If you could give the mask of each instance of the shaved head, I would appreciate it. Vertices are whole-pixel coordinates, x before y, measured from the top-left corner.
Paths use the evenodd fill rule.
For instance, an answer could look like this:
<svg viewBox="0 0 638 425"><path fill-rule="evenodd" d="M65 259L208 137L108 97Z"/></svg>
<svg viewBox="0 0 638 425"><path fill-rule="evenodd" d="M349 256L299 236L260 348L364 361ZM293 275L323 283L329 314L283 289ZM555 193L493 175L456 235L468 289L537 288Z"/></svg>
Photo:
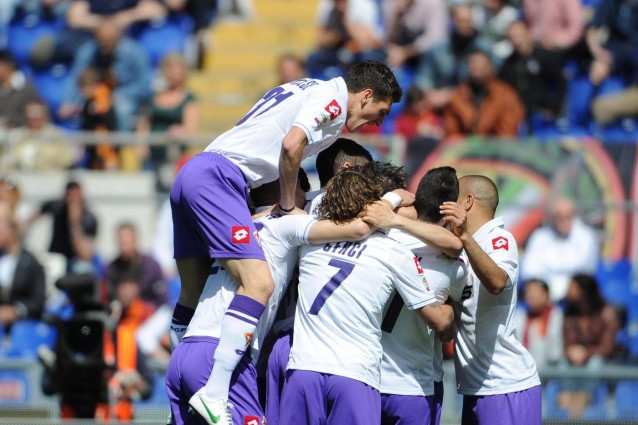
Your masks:
<svg viewBox="0 0 638 425"><path fill-rule="evenodd" d="M460 192L459 199L462 199L469 194L472 194L475 200L479 203L480 207L489 211L494 214L499 202L498 190L494 182L487 177L479 175L468 175L459 179Z"/></svg>

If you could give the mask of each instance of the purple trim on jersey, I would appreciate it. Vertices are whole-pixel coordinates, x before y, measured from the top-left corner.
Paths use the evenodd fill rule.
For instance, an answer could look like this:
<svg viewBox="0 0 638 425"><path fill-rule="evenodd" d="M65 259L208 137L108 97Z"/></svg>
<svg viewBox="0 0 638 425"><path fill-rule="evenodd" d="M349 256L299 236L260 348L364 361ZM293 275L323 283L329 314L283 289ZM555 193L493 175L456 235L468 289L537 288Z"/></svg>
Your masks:
<svg viewBox="0 0 638 425"><path fill-rule="evenodd" d="M175 259L205 257L214 258L265 259L264 253L259 246L255 234L256 230L247 205L248 191L246 179L238 167L222 155L210 152L202 152L188 161L177 175L170 192L170 199L174 229L174 255Z"/></svg>
<svg viewBox="0 0 638 425"><path fill-rule="evenodd" d="M286 371L292 344L293 333L291 329L278 337L273 347L270 355L268 359L268 364L266 380L267 389L266 400L266 417L268 425L279 425L280 421L280 408L281 398L284 386Z"/></svg>
<svg viewBox="0 0 638 425"><path fill-rule="evenodd" d="M203 418L189 408L188 401L192 395L206 384L212 368L214 353L219 341L217 338L201 336L185 337L172 353L166 373L166 387L173 418L173 424L179 425L186 424L206 424ZM232 375L229 396L229 400L234 406L232 413L234 423L243 424L245 416L253 416L261 419L264 415L258 397L256 370L251 360L250 351L248 349Z"/></svg>
<svg viewBox="0 0 638 425"><path fill-rule="evenodd" d="M303 370L288 370L282 396L281 405L286 407L281 410L280 425L380 425L381 403L379 391L359 381L341 376Z"/></svg>
<svg viewBox="0 0 638 425"><path fill-rule="evenodd" d="M248 323L252 325L257 325L258 321L259 320L252 320L243 316L239 315L227 310L225 314L225 316L230 316L242 321Z"/></svg>
<svg viewBox="0 0 638 425"><path fill-rule="evenodd" d="M382 416L381 425L431 425L431 417L434 410L434 396L416 396L385 394L381 394L381 401Z"/></svg>
<svg viewBox="0 0 638 425"><path fill-rule="evenodd" d="M442 409L442 405L444 396L444 386L442 381L434 381L434 396L433 402L434 406L431 411L431 425L440 425Z"/></svg>
<svg viewBox="0 0 638 425"><path fill-rule="evenodd" d="M247 296L235 294L228 307L227 311L232 311L239 312L254 318L257 320L260 318L265 308L265 306L257 301Z"/></svg>
<svg viewBox="0 0 638 425"><path fill-rule="evenodd" d="M540 425L542 421L541 386L536 386L529 389L517 392L502 394L482 396L475 396L465 395L463 398L463 404L462 425L481 425L485 424L496 425Z"/></svg>

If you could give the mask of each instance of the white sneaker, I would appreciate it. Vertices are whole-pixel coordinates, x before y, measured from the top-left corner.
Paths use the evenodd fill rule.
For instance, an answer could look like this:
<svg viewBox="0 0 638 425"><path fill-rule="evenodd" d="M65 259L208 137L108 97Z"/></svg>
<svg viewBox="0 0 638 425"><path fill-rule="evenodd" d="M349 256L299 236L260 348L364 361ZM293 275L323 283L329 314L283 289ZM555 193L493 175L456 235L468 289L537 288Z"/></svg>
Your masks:
<svg viewBox="0 0 638 425"><path fill-rule="evenodd" d="M202 388L190 398L189 403L192 408L204 418L209 425L233 425L231 410L234 406L226 400L220 399L206 399Z"/></svg>

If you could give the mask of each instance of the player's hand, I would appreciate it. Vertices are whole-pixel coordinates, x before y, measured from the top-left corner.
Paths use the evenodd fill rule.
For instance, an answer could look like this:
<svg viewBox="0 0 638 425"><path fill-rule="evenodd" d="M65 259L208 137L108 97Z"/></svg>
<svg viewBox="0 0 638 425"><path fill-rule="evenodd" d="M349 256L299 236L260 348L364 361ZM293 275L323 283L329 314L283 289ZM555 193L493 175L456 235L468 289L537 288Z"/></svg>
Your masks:
<svg viewBox="0 0 638 425"><path fill-rule="evenodd" d="M377 201L367 206L363 217L362 217L365 222L381 228L386 228L394 226L398 217L387 203L383 201Z"/></svg>
<svg viewBox="0 0 638 425"><path fill-rule="evenodd" d="M412 193L406 190L402 189L396 189L391 192L395 193L401 197L401 202L400 207L406 207L411 206L414 204L415 200L415 195Z"/></svg>
<svg viewBox="0 0 638 425"><path fill-rule="evenodd" d="M304 210L300 208L296 207L291 211L287 212L284 211L280 209L279 205L276 205L272 210L271 214L276 216L295 215L299 214L303 214L307 215L308 213Z"/></svg>
<svg viewBox="0 0 638 425"><path fill-rule="evenodd" d="M459 205L455 202L448 201L443 203L440 207L440 211L443 216L443 219L447 226L457 237L461 237L466 231L467 212Z"/></svg>
<svg viewBox="0 0 638 425"><path fill-rule="evenodd" d="M452 322L446 329L441 332L438 333L439 338L442 343L443 341L443 343L452 341L456 333L456 327L454 322Z"/></svg>

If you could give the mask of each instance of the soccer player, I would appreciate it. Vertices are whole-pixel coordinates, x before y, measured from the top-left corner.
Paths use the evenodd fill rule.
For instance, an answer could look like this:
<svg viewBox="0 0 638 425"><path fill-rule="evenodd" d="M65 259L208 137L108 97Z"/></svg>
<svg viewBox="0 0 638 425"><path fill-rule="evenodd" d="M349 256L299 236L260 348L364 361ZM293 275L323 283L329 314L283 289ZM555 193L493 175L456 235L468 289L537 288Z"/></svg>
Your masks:
<svg viewBox="0 0 638 425"><path fill-rule="evenodd" d="M460 178L460 192L458 203L445 202L441 210L444 215L459 217L465 212L465 220L454 220L453 230L463 243L464 251L469 263L469 274L467 283L460 303L455 303L457 333L455 339L455 362L458 392L463 395L462 424L541 425L541 387L534 360L517 339L513 317L517 301L518 255L517 245L512 234L505 230L502 217L495 218L495 213L499 200L497 187L488 177L476 175L471 175Z"/></svg>
<svg viewBox="0 0 638 425"><path fill-rule="evenodd" d="M294 337L282 399L281 425L322 424L379 424L381 415L381 403L379 391L382 350L380 341L383 307L396 287L409 309L414 310L437 331L442 331L452 323L452 310L450 306L437 303L433 292L429 291L416 260L409 250L379 231L359 242L347 241L302 247L299 271L299 298L295 320ZM359 166L340 171L329 183L318 211L321 217L337 223L346 223L361 215L365 206L380 199L383 190L358 171Z"/></svg>
<svg viewBox="0 0 638 425"><path fill-rule="evenodd" d="M443 361L439 335L423 323L414 313L407 310L400 295L395 293L386 307L382 328L383 357L381 367L382 425L427 425L434 424L439 416L442 400L442 375L436 366ZM438 302L445 302L450 295L454 300L460 300L465 284L467 269L461 260L444 255L438 248L428 246L418 239L402 231L391 229L387 235L410 249L418 259L430 289L435 292ZM439 207L446 201L454 201L458 198L459 188L455 170L450 167L439 167L428 171L420 181L416 193L415 207L419 220L438 225L445 223ZM450 237L460 244L457 237L448 231ZM435 392L435 385L438 381L439 389Z"/></svg>
<svg viewBox="0 0 638 425"><path fill-rule="evenodd" d="M174 350L167 372L167 387L174 423L238 423L242 424L261 423L263 415L258 396L255 366L263 338L271 327L278 304L293 273L297 260L297 245L308 242L316 243L347 238L359 239L371 233L371 228L360 220L342 226L326 221L318 222L307 214L278 218L268 214L255 220L259 240L268 259L268 263L275 283L275 290L257 326L253 336L245 335L245 344L242 348L242 359L232 378L229 394L230 401L235 407L229 412L205 412L206 417L189 412L189 401L195 393L209 378L221 330L221 319L226 313L238 288L227 271L217 261L212 268L212 274L207 281L190 324L183 340ZM253 190L251 197L258 210L263 206L271 206L278 201L279 187L275 181ZM295 205L302 205L305 201L304 192L298 187ZM300 173L301 180L305 173Z"/></svg>
<svg viewBox="0 0 638 425"><path fill-rule="evenodd" d="M181 170L172 186L170 196L174 227L174 254L182 284L180 296L174 312L171 329L177 341L186 328L209 274L214 258L231 276L239 287L222 321L219 345L216 350L211 378L192 401L195 409L205 416L210 409L217 415L228 409L226 405L231 375L241 358L246 335L252 334L274 287L264 255L255 238L255 228L246 204L248 189L279 179L281 190L280 199L274 213L282 215L304 213L294 203L294 194L299 166L302 159L323 150L336 140L344 127L352 131L364 124L380 125L394 103L400 100L402 92L392 72L383 63L367 61L353 65L345 76L326 81L306 79L291 82L272 89L231 129L217 138L201 153L192 158Z"/></svg>

